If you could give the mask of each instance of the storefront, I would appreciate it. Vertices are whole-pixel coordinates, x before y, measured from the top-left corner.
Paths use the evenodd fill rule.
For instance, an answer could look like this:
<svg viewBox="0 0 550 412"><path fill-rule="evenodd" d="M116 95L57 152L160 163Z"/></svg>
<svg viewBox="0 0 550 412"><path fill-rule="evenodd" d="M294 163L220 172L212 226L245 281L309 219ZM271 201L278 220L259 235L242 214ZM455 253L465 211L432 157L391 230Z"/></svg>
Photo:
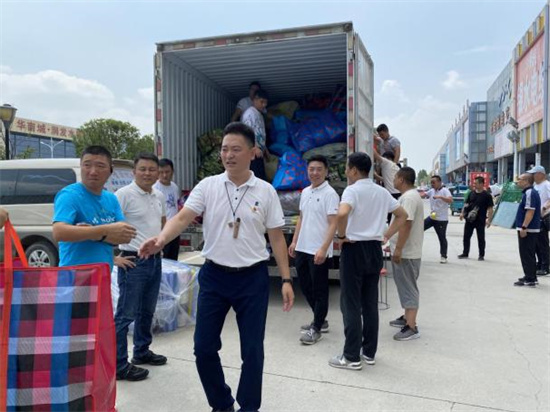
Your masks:
<svg viewBox="0 0 550 412"><path fill-rule="evenodd" d="M75 148L72 139L76 135L77 129L71 127L16 117L10 129L10 138L11 158L67 158L76 157Z"/></svg>

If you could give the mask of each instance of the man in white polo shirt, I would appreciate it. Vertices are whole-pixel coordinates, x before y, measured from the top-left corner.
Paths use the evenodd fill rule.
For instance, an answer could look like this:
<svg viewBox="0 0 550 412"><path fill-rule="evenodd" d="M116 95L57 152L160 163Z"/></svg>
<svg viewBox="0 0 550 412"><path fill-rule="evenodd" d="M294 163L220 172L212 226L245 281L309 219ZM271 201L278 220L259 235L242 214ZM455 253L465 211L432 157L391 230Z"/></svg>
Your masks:
<svg viewBox="0 0 550 412"><path fill-rule="evenodd" d="M406 222L407 214L387 190L376 184L368 177L372 166L371 158L365 153L355 152L348 157L346 172L350 185L344 190L339 208L337 225L338 237L342 245L340 261L341 307L344 323L345 343L343 353L329 360L329 365L336 368L356 370L362 369L361 356L367 364L374 365L377 347L379 319L378 314L378 281L383 264L382 243L388 213L393 213L395 217L388 230L396 231Z"/></svg>
<svg viewBox="0 0 550 412"><path fill-rule="evenodd" d="M137 257L139 248L142 242L151 237L159 234L166 220L165 199L161 192L153 188L159 174L159 160L153 153L140 153L134 161L134 182L120 189L115 193L127 222L137 229L137 235L130 243L119 245L123 264L118 263L118 284L120 292L115 317L117 348L117 379L122 380L136 381L144 379L148 376L149 370L135 366L140 364L161 365L167 363L167 358L152 352L149 348L152 342L151 327L159 292L161 277L161 253L156 253L144 259ZM134 321L133 338L134 344L132 364L128 363L127 339L128 327Z"/></svg>
<svg viewBox="0 0 550 412"><path fill-rule="evenodd" d="M448 224L448 219L449 207L453 200L452 195L448 189L443 184L440 176L434 174L430 180L432 188L427 192L425 196L429 197L431 211L429 216L424 221L424 231L432 227L434 228L438 238L440 246L440 263L445 264L447 263L447 259L448 243L446 237L446 232Z"/></svg>
<svg viewBox="0 0 550 412"><path fill-rule="evenodd" d="M311 345L317 343L322 337L321 332L328 332L328 323L326 319L329 301L329 260L332 256L334 235L336 228L336 215L338 210L339 200L338 194L329 184L326 179L328 171L328 161L323 155L315 155L308 159L307 172L311 185L303 190L300 200L300 215L289 251L290 256L295 257L295 264L302 291L313 312L314 318L310 324L301 327L303 334L299 340L304 344Z"/></svg>
<svg viewBox="0 0 550 412"><path fill-rule="evenodd" d="M199 274L200 286L194 342L197 369L210 406L217 411L233 411L235 401L225 380L218 352L222 345L220 336L226 316L232 307L235 312L240 334L242 363L240 380L236 398L242 411L259 411L261 404L261 398L264 351L263 345L269 296L268 254L265 238L266 231L282 278L283 311L289 311L293 305L294 297L288 264L286 244L282 230L284 218L281 206L275 190L270 184L257 178L250 170L250 164L254 156L255 135L251 128L240 122L235 122L225 126L221 152L225 173L203 179L192 191L182 210L168 222L160 235L144 242L140 249L140 256L149 256L160 251L164 245L180 233L198 216L203 214L204 246L202 253L206 260Z"/></svg>

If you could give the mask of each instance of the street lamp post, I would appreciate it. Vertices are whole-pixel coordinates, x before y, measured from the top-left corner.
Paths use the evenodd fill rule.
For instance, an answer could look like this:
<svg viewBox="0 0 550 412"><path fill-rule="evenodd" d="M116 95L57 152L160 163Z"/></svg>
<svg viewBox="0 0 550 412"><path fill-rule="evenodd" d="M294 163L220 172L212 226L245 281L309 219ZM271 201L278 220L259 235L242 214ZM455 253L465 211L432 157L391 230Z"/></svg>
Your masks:
<svg viewBox="0 0 550 412"><path fill-rule="evenodd" d="M54 148L58 145L64 142L62 140L54 144L53 142L53 138L51 136L50 138L50 144L40 141L40 144L44 145L50 149L51 153L51 158L54 158Z"/></svg>
<svg viewBox="0 0 550 412"><path fill-rule="evenodd" d="M507 133L507 137L513 144L513 180L515 181L517 177L518 173L518 162L517 143L519 142L520 138L518 131L519 124L513 117L509 117L508 123L515 129Z"/></svg>
<svg viewBox="0 0 550 412"><path fill-rule="evenodd" d="M10 128L15 116L17 109L9 104L5 104L0 107L0 119L4 125L5 133L5 156L6 160L10 160L10 139L9 141Z"/></svg>

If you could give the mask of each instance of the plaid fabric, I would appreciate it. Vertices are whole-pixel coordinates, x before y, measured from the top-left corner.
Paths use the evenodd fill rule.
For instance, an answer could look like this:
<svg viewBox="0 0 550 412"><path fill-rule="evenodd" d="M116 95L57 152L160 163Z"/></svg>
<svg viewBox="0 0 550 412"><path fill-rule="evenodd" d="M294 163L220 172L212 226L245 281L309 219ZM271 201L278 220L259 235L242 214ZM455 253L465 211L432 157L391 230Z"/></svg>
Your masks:
<svg viewBox="0 0 550 412"><path fill-rule="evenodd" d="M100 347L100 319L106 320L101 305L111 307L109 290L100 298L100 287L109 276L108 267L103 265L66 268L43 268L13 269L13 288L9 332L7 384L7 411L77 411L106 410L114 408L114 329L110 314L110 322L103 326L108 330L107 349ZM95 391L98 387L107 391L99 395L104 399L99 399ZM107 376L97 375L100 369L109 370ZM0 292L0 305L3 301L3 287ZM106 356L108 366L102 365ZM98 386L97 379L104 381Z"/></svg>

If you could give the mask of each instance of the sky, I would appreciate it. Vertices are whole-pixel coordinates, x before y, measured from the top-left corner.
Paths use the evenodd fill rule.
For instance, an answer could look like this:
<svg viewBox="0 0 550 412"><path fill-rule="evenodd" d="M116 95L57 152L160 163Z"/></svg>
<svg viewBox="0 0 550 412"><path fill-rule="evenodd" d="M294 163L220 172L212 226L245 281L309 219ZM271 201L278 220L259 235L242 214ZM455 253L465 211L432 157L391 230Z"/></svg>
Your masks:
<svg viewBox="0 0 550 412"><path fill-rule="evenodd" d="M432 160L444 142L448 131L466 103L486 100L487 90L510 59L513 49L546 4L545 0L503 1L445 1L246 1L144 1L62 0L52 1L0 0L0 104L8 103L18 108L17 116L76 127L93 118L108 117L128 121L138 127L143 134L154 133L153 98L153 56L158 42L348 21L352 21L374 62L375 68L375 87L374 104L375 124L386 123L402 143L402 155L414 169L431 170Z"/></svg>

